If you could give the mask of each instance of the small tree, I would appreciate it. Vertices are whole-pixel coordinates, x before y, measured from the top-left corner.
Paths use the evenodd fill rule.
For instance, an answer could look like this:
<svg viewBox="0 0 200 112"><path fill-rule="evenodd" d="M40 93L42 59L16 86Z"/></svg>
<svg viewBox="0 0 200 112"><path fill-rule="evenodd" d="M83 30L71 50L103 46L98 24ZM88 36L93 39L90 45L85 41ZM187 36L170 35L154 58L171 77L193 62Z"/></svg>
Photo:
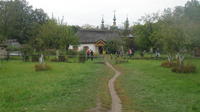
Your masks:
<svg viewBox="0 0 200 112"><path fill-rule="evenodd" d="M60 52L60 50L68 50L69 45L77 43L78 39L76 38L75 34L70 26L68 26L61 24L59 24L55 21L57 20L49 20L47 23L41 26L39 33L36 39L36 46L38 43L38 46L36 48L39 46L40 46L40 48L36 50L41 53L41 60L44 60L42 59L43 55L43 51L45 51L47 49L56 49L56 59L59 60Z"/></svg>
<svg viewBox="0 0 200 112"><path fill-rule="evenodd" d="M29 61L29 58L33 53L32 47L28 44L23 44L25 45L22 45L21 49L23 60L24 61Z"/></svg>
<svg viewBox="0 0 200 112"><path fill-rule="evenodd" d="M111 40L106 42L105 48L107 52L107 53L114 54L118 52L124 50L122 48L124 44L122 40L120 39L114 39L116 40Z"/></svg>
<svg viewBox="0 0 200 112"><path fill-rule="evenodd" d="M184 55L186 48L185 46L187 45L187 41L183 31L178 27L180 26L173 25L167 26L165 24L161 30L160 35L160 42L162 43L163 47L163 49L167 52L168 56L168 61L171 63L173 60L176 54L178 61L179 59L179 64L182 65L184 60Z"/></svg>

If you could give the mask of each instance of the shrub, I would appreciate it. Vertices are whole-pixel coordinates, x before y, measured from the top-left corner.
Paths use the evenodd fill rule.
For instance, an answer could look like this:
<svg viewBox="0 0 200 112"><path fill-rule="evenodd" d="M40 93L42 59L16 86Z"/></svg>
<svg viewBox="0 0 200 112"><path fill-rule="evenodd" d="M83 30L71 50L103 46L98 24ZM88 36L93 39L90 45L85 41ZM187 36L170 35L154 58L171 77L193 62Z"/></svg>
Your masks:
<svg viewBox="0 0 200 112"><path fill-rule="evenodd" d="M78 55L78 52L74 50L69 50L65 53L68 55Z"/></svg>
<svg viewBox="0 0 200 112"><path fill-rule="evenodd" d="M86 56L85 51L80 51L79 54L79 58L78 56L79 60L79 63L85 63L86 59Z"/></svg>
<svg viewBox="0 0 200 112"><path fill-rule="evenodd" d="M169 68L174 67L178 65L176 62L171 62L167 61L165 62L164 62L160 65L163 67Z"/></svg>
<svg viewBox="0 0 200 112"><path fill-rule="evenodd" d="M26 62L30 61L29 58L29 56L23 56L23 60Z"/></svg>
<svg viewBox="0 0 200 112"><path fill-rule="evenodd" d="M53 62L57 62L59 61L55 58L51 58L53 59L51 59L49 60Z"/></svg>
<svg viewBox="0 0 200 112"><path fill-rule="evenodd" d="M54 49L47 49L46 51L45 49L45 54L50 55L56 55L56 50Z"/></svg>
<svg viewBox="0 0 200 112"><path fill-rule="evenodd" d="M59 56L59 60L57 61L62 62L66 62L67 61L67 57L65 56Z"/></svg>
<svg viewBox="0 0 200 112"><path fill-rule="evenodd" d="M23 60L23 61L27 62L30 61L30 57L28 56L31 56L33 52L32 47L29 45L25 44L23 45L22 45L21 49L20 49L22 54Z"/></svg>
<svg viewBox="0 0 200 112"><path fill-rule="evenodd" d="M39 61L39 57L41 56L37 55L33 55L31 61L34 62L38 62Z"/></svg>
<svg viewBox="0 0 200 112"><path fill-rule="evenodd" d="M50 60L53 62L67 62L68 60L69 59L65 56L59 56L58 58L60 59L54 58Z"/></svg>
<svg viewBox="0 0 200 112"><path fill-rule="evenodd" d="M193 65L188 64L186 65L180 66L176 66L172 68L172 72L181 73L192 73L196 72L196 67Z"/></svg>
<svg viewBox="0 0 200 112"><path fill-rule="evenodd" d="M47 71L51 69L51 67L49 65L45 64L36 64L35 67L35 71Z"/></svg>

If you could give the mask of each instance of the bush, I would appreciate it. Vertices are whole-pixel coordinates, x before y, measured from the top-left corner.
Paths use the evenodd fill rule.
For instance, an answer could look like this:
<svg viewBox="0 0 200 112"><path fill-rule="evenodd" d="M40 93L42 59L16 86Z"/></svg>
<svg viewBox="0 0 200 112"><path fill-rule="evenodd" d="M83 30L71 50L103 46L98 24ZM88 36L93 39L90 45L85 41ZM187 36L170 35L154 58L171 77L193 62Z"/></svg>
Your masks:
<svg viewBox="0 0 200 112"><path fill-rule="evenodd" d="M59 56L59 60L57 61L62 62L66 62L67 61L67 57L65 56Z"/></svg>
<svg viewBox="0 0 200 112"><path fill-rule="evenodd" d="M35 67L35 71L46 71L51 70L51 67L49 65L45 64L36 64Z"/></svg>
<svg viewBox="0 0 200 112"><path fill-rule="evenodd" d="M33 52L32 47L30 45L26 44L24 44L23 46L22 44L21 51L23 59L23 61L27 62L30 61L30 57L28 56L31 56Z"/></svg>
<svg viewBox="0 0 200 112"><path fill-rule="evenodd" d="M167 61L165 62L164 62L160 65L163 67L169 68L174 67L178 65L176 62L171 62Z"/></svg>
<svg viewBox="0 0 200 112"><path fill-rule="evenodd" d="M31 61L34 62L38 62L39 61L39 57L41 56L37 55L33 55Z"/></svg>
<svg viewBox="0 0 200 112"><path fill-rule="evenodd" d="M68 55L78 55L78 52L74 50L69 50L65 53Z"/></svg>
<svg viewBox="0 0 200 112"><path fill-rule="evenodd" d="M23 56L23 61L27 62L30 61L29 58L29 56Z"/></svg>
<svg viewBox="0 0 200 112"><path fill-rule="evenodd" d="M55 58L53 58L49 61L56 62L57 62L59 61Z"/></svg>
<svg viewBox="0 0 200 112"><path fill-rule="evenodd" d="M86 59L86 56L85 51L81 51L80 53L79 51L79 58L78 56L79 60L79 63L85 63Z"/></svg>
<svg viewBox="0 0 200 112"><path fill-rule="evenodd" d="M65 56L59 56L58 58L60 59L54 58L50 60L53 62L67 62L68 60L69 59Z"/></svg>
<svg viewBox="0 0 200 112"><path fill-rule="evenodd" d="M50 55L56 55L56 50L54 49L47 49L46 51L45 49L45 54Z"/></svg>
<svg viewBox="0 0 200 112"><path fill-rule="evenodd" d="M172 68L172 72L181 73L192 73L196 72L196 67L193 65L188 64L186 65L180 66L176 66Z"/></svg>

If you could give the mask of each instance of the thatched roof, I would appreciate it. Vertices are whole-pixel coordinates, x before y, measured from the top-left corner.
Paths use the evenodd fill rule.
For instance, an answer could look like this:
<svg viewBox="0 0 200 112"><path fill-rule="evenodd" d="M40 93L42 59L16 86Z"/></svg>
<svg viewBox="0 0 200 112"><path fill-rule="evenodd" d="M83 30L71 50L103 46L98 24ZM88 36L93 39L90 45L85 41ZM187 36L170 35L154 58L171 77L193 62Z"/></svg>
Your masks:
<svg viewBox="0 0 200 112"><path fill-rule="evenodd" d="M80 43L94 43L100 40L106 41L115 39L119 39L120 37L119 33L114 31L102 30L79 30L77 33L77 35L79 38Z"/></svg>

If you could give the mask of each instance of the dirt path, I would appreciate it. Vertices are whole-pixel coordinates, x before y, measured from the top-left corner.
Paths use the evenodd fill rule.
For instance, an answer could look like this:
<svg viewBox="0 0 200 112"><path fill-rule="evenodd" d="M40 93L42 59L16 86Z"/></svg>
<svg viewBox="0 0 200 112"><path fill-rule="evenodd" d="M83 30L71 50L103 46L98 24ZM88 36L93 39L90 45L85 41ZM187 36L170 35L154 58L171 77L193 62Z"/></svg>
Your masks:
<svg viewBox="0 0 200 112"><path fill-rule="evenodd" d="M110 79L108 84L110 93L111 94L112 102L112 106L110 111L108 112L121 112L122 108L121 101L115 89L115 84L114 84L116 79L122 74L114 68L109 62L106 62L106 65L110 68L115 72L115 75Z"/></svg>
<svg viewBox="0 0 200 112"><path fill-rule="evenodd" d="M99 99L97 99L97 103L96 107L91 109L85 112L121 112L122 110L122 106L121 101L115 89L115 80L122 74L114 68L109 62L105 61L106 65L115 72L115 75L110 79L108 83L109 91L111 95L112 101L111 110L108 111L102 108L101 103Z"/></svg>

